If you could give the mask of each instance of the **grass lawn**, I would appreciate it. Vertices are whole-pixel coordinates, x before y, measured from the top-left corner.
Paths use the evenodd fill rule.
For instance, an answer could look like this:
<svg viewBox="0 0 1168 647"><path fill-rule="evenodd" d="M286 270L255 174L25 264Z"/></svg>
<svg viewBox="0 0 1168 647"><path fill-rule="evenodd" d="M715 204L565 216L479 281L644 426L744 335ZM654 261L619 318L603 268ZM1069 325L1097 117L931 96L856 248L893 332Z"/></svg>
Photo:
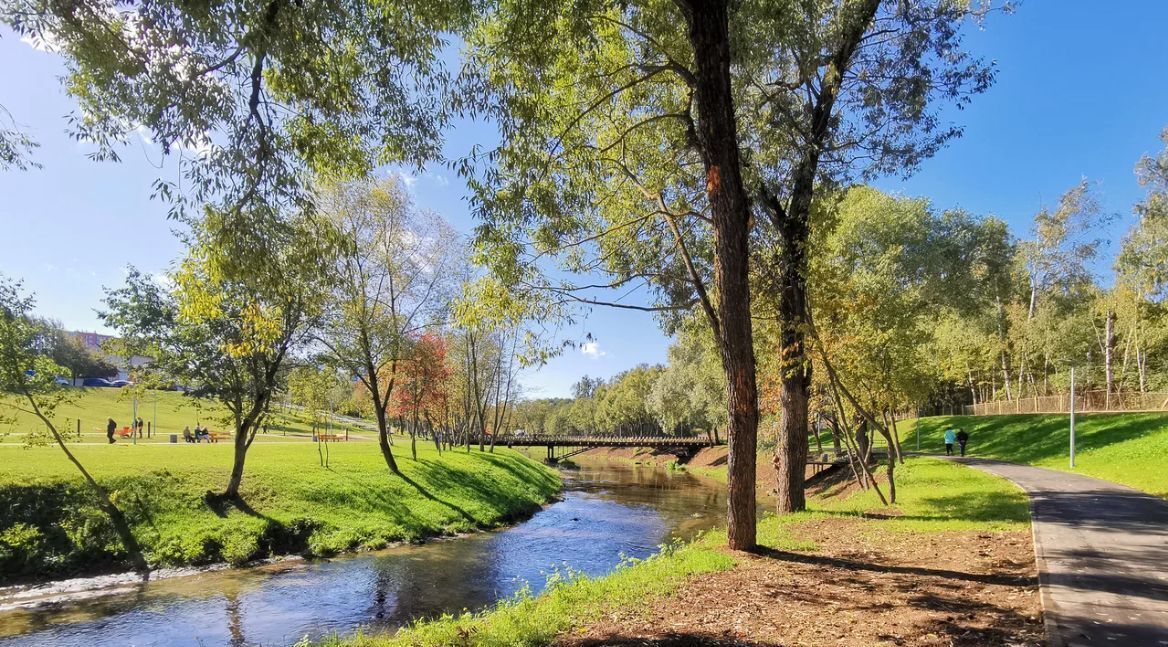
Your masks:
<svg viewBox="0 0 1168 647"><path fill-rule="evenodd" d="M532 512L556 493L561 485L557 473L502 447L492 454L456 450L439 454L432 444L418 442L418 461L411 460L407 438L396 437L395 450L403 477L391 476L375 442L329 443L330 467L321 467L316 443L272 430L265 442L256 442L250 450L242 490L243 506L211 507L203 497L208 490L221 491L228 479L232 458L232 443L198 444L155 442L104 444L88 437L71 447L81 461L108 488L130 519L152 565L180 565L224 561L237 563L268 555L304 552L328 554L492 526ZM94 505L75 470L57 446L26 447L17 435L9 435L0 450L0 582L31 576L39 578L98 572L125 567L124 555L104 517ZM112 406L118 404L105 389L84 397ZM176 421L192 413L171 409L165 419L160 406L159 420ZM106 410L91 410L80 415L104 419ZM296 427L293 434L306 435L308 429ZM179 394L160 394L168 399L181 398Z"/></svg>
<svg viewBox="0 0 1168 647"><path fill-rule="evenodd" d="M150 390L144 393L138 400L138 414L155 432L153 438L135 439L135 442L169 442L169 434L178 434L181 443L181 433L184 427L207 426L217 433L230 431L226 409L216 402L188 397L179 392ZM105 432L107 420L112 417L120 428L131 425L133 405L130 391L116 388L77 388L72 390L75 396L74 400L61 406L54 417L54 423L73 440L80 420L82 442L106 442ZM277 411L271 417L267 435L258 434L256 442L282 441L289 437L307 440L311 437L310 423L296 413L285 413ZM0 442L21 444L28 431L42 432L44 428L40 420L31 414L15 412L0 405ZM348 426L353 433L371 435L368 431ZM14 414L14 420L6 420Z"/></svg>
<svg viewBox="0 0 1168 647"><path fill-rule="evenodd" d="M721 548L726 542L725 532L711 532L686 545L672 546L645 561L627 563L608 576L594 579L566 577L537 598L522 594L480 614L451 615L419 623L391 635L361 635L324 641L330 647L385 647L401 645L543 645L551 643L555 637L598 620L622 608L646 608L684 586L691 577L735 568L739 558ZM901 493L900 505L890 509L880 506L874 495L862 493L830 500L815 500L810 512L779 517L770 514L760 521L758 532L759 544L767 550L817 552L817 544L799 537L799 525L830 517L852 518L870 527L871 532L911 533L922 541L932 541L947 532L975 529L984 531L1025 529L1030 521L1025 495L1005 480L955 464L928 458L912 458L899 468ZM863 513L880 513L881 518Z"/></svg>
<svg viewBox="0 0 1168 647"><path fill-rule="evenodd" d="M1032 414L968 417L932 417L902 423L902 441L906 449L916 448L916 432L919 428L922 451L943 451L943 431L950 426L964 428L970 435L969 451L971 455L1028 464L1087 475L1127 485L1168 499L1168 414L1151 413L1081 414L1076 417L1076 468L1069 469L1069 415Z"/></svg>

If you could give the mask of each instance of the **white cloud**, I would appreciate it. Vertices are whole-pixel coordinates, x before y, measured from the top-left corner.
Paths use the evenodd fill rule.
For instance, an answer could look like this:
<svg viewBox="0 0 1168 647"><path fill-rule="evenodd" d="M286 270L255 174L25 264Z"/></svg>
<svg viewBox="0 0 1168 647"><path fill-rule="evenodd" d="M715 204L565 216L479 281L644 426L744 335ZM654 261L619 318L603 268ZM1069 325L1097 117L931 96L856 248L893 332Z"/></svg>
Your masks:
<svg viewBox="0 0 1168 647"><path fill-rule="evenodd" d="M583 343L580 347L580 350L583 355L592 359L597 359L608 354L600 348L598 342L591 341Z"/></svg>
<svg viewBox="0 0 1168 647"><path fill-rule="evenodd" d="M431 172L427 172L425 176L439 186L448 186L450 183L450 181L444 174Z"/></svg>
<svg viewBox="0 0 1168 647"><path fill-rule="evenodd" d="M418 182L418 178L404 171L398 171L396 175L399 179L406 187L408 189L412 189L414 185Z"/></svg>
<svg viewBox="0 0 1168 647"><path fill-rule="evenodd" d="M155 273L151 275L151 280L161 289L166 292L172 292L176 286L172 278L168 275L164 273Z"/></svg>

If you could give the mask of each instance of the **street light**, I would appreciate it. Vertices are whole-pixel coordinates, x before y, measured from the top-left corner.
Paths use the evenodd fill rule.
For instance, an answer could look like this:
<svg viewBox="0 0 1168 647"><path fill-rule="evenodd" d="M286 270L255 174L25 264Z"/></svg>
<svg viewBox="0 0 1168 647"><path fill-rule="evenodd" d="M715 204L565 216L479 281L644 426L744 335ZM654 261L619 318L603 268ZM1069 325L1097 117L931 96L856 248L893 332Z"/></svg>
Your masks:
<svg viewBox="0 0 1168 647"><path fill-rule="evenodd" d="M1072 470L1075 466L1075 456L1076 448L1075 443L1076 439L1075 422L1075 370L1073 365L1070 370L1070 401L1069 408L1070 420L1069 449L1069 466Z"/></svg>

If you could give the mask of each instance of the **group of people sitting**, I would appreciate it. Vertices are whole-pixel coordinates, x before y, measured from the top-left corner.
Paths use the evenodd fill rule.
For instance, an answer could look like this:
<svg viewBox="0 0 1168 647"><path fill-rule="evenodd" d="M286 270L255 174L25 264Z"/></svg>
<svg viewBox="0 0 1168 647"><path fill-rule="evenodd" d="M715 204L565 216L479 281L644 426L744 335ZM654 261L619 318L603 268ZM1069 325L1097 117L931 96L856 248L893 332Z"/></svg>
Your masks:
<svg viewBox="0 0 1168 647"><path fill-rule="evenodd" d="M184 441L188 443L216 442L209 429L210 428L201 427L196 423L193 433L189 426L184 427L183 434Z"/></svg>

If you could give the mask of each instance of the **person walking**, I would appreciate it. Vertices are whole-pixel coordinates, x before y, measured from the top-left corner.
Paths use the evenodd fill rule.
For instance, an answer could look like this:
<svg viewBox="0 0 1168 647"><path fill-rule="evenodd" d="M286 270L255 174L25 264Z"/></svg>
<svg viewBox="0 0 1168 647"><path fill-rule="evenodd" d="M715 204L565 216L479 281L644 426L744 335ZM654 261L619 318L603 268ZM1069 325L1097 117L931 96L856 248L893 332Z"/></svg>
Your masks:
<svg viewBox="0 0 1168 647"><path fill-rule="evenodd" d="M953 446L956 441L956 432L951 428L947 428L944 433L944 442L945 444L946 456L951 456L953 452Z"/></svg>
<svg viewBox="0 0 1168 647"><path fill-rule="evenodd" d="M136 421L136 429L138 438L143 438L143 432L145 424L142 418L138 417Z"/></svg>
<svg viewBox="0 0 1168 647"><path fill-rule="evenodd" d="M117 424L114 419L110 417L107 423L107 436L109 444L115 443L114 435L117 428Z"/></svg>
<svg viewBox="0 0 1168 647"><path fill-rule="evenodd" d="M969 439L969 435L963 428L959 428L956 437L960 450L960 454L963 458L966 453L966 447Z"/></svg>

